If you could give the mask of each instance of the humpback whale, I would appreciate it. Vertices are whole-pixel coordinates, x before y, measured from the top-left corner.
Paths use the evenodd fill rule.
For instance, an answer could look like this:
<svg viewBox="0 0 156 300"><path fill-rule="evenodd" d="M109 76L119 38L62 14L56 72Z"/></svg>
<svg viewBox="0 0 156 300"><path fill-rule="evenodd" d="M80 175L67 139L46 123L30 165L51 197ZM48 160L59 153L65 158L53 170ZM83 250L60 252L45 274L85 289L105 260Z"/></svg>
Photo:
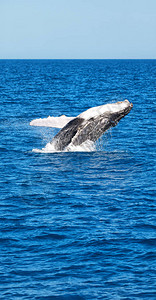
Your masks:
<svg viewBox="0 0 156 300"><path fill-rule="evenodd" d="M112 127L116 126L121 119L130 112L133 106L134 105L127 100L124 101L108 104L90 108L80 114L72 120L67 123L55 136L50 143L53 145L56 151L60 151L67 150L72 146L78 146L88 140L94 142L101 136L102 136L105 131Z"/></svg>

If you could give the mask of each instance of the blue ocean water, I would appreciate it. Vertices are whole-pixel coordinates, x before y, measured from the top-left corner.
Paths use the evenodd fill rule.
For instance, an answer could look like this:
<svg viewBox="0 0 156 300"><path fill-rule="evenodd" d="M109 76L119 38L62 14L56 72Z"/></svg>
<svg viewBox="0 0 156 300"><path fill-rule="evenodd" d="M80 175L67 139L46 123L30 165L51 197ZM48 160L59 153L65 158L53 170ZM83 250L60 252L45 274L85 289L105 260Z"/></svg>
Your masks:
<svg viewBox="0 0 156 300"><path fill-rule="evenodd" d="M156 60L0 60L0 207L0 299L12 300L16 299L59 300L79 300L106 299L111 300L156 299L156 192L155 188L156 174L155 142L156 138L155 122L156 118ZM133 109L117 126L106 133L97 145L97 151L87 152L38 153L31 152L33 148L42 148L50 141L56 132L54 128L32 127L28 124L34 119L60 115L75 116L90 107L123 100L125 99L133 103Z"/></svg>

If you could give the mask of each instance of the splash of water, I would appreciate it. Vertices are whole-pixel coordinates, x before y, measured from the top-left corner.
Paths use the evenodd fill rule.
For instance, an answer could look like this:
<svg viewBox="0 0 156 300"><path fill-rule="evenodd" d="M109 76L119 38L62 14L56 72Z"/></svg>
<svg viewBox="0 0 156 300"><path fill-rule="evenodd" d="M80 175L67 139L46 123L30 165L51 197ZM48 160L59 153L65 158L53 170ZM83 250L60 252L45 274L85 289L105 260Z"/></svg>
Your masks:
<svg viewBox="0 0 156 300"><path fill-rule="evenodd" d="M47 144L44 148L40 149L33 149L32 151L36 153L48 153L65 152L89 152L96 151L96 146L93 141L88 140L86 141L80 145L76 146L75 147L72 143L66 147L63 151L56 151L55 146L55 144L53 143L47 143Z"/></svg>

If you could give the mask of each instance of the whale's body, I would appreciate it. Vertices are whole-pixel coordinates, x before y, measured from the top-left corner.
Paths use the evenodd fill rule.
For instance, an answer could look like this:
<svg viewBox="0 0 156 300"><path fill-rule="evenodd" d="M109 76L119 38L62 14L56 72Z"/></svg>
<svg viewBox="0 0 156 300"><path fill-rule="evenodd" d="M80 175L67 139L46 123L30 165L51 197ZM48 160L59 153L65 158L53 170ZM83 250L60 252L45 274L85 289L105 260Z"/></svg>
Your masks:
<svg viewBox="0 0 156 300"><path fill-rule="evenodd" d="M130 112L133 106L128 100L123 100L125 101L109 104L103 105L91 108L85 111L72 120L63 127L56 135L51 142L54 147L56 151L60 151L67 150L72 146L78 146L88 140L94 142L107 130L112 127L116 126L121 119Z"/></svg>

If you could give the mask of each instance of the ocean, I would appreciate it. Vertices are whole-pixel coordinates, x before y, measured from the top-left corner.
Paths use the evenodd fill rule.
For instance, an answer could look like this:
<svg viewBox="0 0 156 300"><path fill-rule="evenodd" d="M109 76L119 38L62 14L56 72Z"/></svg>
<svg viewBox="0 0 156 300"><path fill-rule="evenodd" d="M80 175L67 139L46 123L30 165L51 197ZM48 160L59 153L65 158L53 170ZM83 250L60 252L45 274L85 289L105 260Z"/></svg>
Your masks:
<svg viewBox="0 0 156 300"><path fill-rule="evenodd" d="M99 299L113 300L156 299L156 152L156 60L0 60L0 208L0 299L12 300L16 299L55 300L90 300ZM121 120L115 128L108 130L96 144L94 151L85 151L46 153L36 153L32 149L43 149L52 139L59 129L47 127L30 126L30 122L35 119L64 115L74 117L91 107L124 100L127 99L134 104L131 112Z"/></svg>

